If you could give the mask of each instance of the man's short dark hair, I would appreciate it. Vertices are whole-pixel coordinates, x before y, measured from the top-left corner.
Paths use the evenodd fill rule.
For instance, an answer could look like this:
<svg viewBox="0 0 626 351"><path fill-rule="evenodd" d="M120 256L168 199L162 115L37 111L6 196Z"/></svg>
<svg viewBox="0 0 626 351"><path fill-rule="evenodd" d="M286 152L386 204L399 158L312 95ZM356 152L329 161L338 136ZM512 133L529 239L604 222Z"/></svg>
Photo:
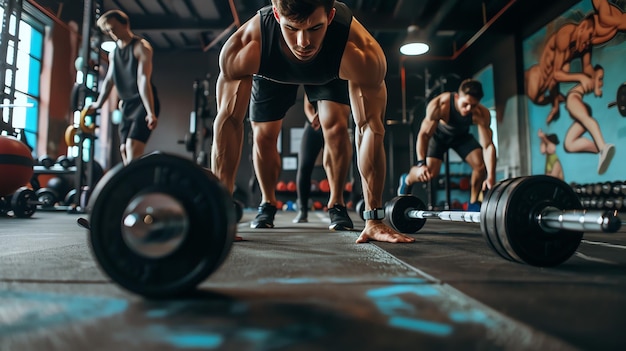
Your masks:
<svg viewBox="0 0 626 351"><path fill-rule="evenodd" d="M479 100L480 100L484 97L484 93L480 81L473 79L465 79L461 84L459 88L459 92L464 94L469 95Z"/></svg>
<svg viewBox="0 0 626 351"><path fill-rule="evenodd" d="M325 11L328 15L334 6L336 0L272 0L272 4L277 8L279 14L288 18L296 22L301 22L307 19L319 6L324 7Z"/></svg>
<svg viewBox="0 0 626 351"><path fill-rule="evenodd" d="M123 12L120 10L109 10L101 15L98 19L96 23L98 27L102 29L106 21L110 19L114 19L118 21L120 23L125 25L129 23L129 19L127 15Z"/></svg>

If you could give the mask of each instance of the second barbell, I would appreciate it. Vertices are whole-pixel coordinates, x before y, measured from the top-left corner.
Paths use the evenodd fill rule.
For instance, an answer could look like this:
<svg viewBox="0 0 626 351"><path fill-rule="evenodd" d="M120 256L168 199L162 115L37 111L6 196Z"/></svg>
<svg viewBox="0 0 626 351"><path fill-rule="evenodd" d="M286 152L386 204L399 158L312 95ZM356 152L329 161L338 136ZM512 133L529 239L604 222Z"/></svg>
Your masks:
<svg viewBox="0 0 626 351"><path fill-rule="evenodd" d="M391 226L402 233L417 233L429 218L461 222L480 223L482 235L489 246L499 255L508 260L538 266L555 266L569 259L577 249L585 231L610 233L618 231L621 226L621 221L614 211L588 211L584 210L577 195L569 185L553 177L540 175L507 179L497 184L485 197L480 212L456 211L426 211L426 205L418 198L411 196L399 196L388 202L385 209L387 218Z"/></svg>

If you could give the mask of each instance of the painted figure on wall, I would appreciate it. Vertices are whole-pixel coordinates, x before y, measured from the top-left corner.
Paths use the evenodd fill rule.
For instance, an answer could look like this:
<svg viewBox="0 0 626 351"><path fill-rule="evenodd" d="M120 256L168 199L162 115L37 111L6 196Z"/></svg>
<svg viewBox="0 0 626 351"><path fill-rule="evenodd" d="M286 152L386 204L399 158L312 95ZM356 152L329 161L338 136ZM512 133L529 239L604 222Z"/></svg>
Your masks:
<svg viewBox="0 0 626 351"><path fill-rule="evenodd" d="M556 152L556 147L560 142L558 136L555 134L546 134L539 128L538 135L540 142L540 149L541 153L546 155L545 170L545 174L564 180L564 174L563 170L562 165Z"/></svg>
<svg viewBox="0 0 626 351"><path fill-rule="evenodd" d="M591 0L592 10L579 21L572 20L559 26L550 33L546 34L540 49L539 60L525 71L526 95L532 103L538 106L550 106L544 124L550 125L559 119L560 105L563 101L573 122L566 132L563 148L570 153L593 153L598 155L597 174L605 174L616 151L614 145L606 142L599 124L593 116L590 106L582 100L584 95L593 93L597 97L601 97L604 77L604 67L592 64L592 53L593 49L609 42L621 32L626 31L626 12L620 8L625 6L607 0ZM562 84L576 84L565 95L561 90ZM590 137L584 137L584 133L589 133Z"/></svg>
<svg viewBox="0 0 626 351"><path fill-rule="evenodd" d="M566 100L559 90L559 83L566 82L577 82L587 89L591 89L594 70L591 61L592 46L604 44L613 38L620 31L626 30L626 13L607 0L592 0L594 11L577 24L569 23L562 26L546 40L539 62L528 69L525 73L526 94L535 104L542 105L552 104L552 109L546 120L547 125L558 116L559 103ZM570 72L571 61L580 57L582 65L582 72Z"/></svg>
<svg viewBox="0 0 626 351"><path fill-rule="evenodd" d="M613 144L606 143L598 123L593 117L592 109L589 105L583 101L583 96L592 92L597 97L601 97L602 93L604 74L604 68L600 65L594 66L593 81L593 85L588 89L581 84L578 84L568 91L566 99L566 108L573 120L573 122L566 134L564 142L564 150L571 153L578 153L583 152L600 154L597 172L601 175L605 173L615 153L615 148ZM592 138L588 138L583 135L588 132Z"/></svg>

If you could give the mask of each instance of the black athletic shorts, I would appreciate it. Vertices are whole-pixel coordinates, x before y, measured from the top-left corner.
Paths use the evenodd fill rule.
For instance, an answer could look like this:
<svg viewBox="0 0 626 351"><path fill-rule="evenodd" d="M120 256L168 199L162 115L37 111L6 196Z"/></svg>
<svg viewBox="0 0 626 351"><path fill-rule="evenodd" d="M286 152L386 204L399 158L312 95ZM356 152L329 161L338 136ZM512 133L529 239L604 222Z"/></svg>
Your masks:
<svg viewBox="0 0 626 351"><path fill-rule="evenodd" d="M145 109L141 98L134 98L136 99L125 100L123 101L121 110L122 114L122 119L119 126L120 143L124 144L128 138L140 141L146 143L150 136L152 131L148 127L145 118L147 116L147 112ZM160 106L158 98L155 95L155 110L154 112L159 118Z"/></svg>
<svg viewBox="0 0 626 351"><path fill-rule="evenodd" d="M427 157L431 157L443 160L445 152L450 148L457 152L458 155L464 160L469 153L476 149L481 149L480 145L471 133L453 136L436 131L430 140L428 146Z"/></svg>
<svg viewBox="0 0 626 351"><path fill-rule="evenodd" d="M276 121L282 119L291 106L293 106L296 100L299 84L287 84L279 83L262 78L254 75L249 110L249 117L251 121L258 122L263 122ZM348 82L344 80L334 80L324 85L304 85L305 91L310 102L315 102L321 100L332 101L348 105L350 104L347 84Z"/></svg>

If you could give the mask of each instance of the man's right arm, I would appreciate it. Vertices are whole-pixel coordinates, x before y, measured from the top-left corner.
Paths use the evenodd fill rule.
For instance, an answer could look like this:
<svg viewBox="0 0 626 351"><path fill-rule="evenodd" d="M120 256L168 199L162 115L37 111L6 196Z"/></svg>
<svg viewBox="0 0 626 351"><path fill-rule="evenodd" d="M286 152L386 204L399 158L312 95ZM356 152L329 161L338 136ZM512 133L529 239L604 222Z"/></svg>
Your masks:
<svg viewBox="0 0 626 351"><path fill-rule="evenodd" d="M436 97L427 104L426 115L422 121L418 134L416 144L416 152L417 160L425 160L427 154L428 144L438 125L441 114L441 95Z"/></svg>
<svg viewBox="0 0 626 351"><path fill-rule="evenodd" d="M247 110L252 88L252 75L258 71L260 63L260 38L259 15L256 15L253 19L241 26L227 41L223 47L219 57L220 71L217 81L216 91L217 113L214 123L214 138L212 148L212 159L211 166L213 172L232 193L234 186L235 178L241 157L243 141L243 123Z"/></svg>
<svg viewBox="0 0 626 351"><path fill-rule="evenodd" d="M108 59L108 67L106 75L103 81L100 85L100 92L98 98L91 105L87 107L88 111L88 114L92 113L96 110L102 107L104 103L108 98L113 87L114 83L113 83L114 61L113 59L114 57L113 51L110 51Z"/></svg>

